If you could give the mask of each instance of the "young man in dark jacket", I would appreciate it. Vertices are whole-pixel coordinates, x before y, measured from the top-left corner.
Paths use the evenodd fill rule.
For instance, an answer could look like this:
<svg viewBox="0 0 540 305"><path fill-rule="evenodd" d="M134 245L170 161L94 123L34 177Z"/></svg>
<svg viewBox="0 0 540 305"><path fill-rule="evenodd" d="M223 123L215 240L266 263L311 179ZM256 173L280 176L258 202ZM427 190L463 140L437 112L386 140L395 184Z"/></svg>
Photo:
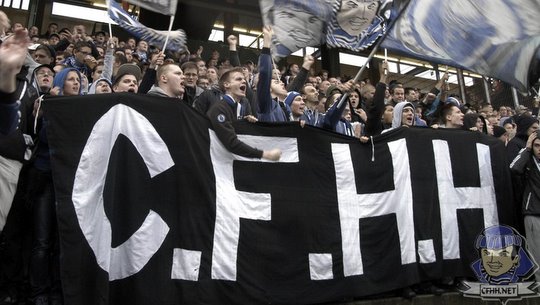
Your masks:
<svg viewBox="0 0 540 305"><path fill-rule="evenodd" d="M538 233L540 229L540 139L536 131L529 136L525 146L513 161L510 166L512 172L520 176L523 180L524 188L522 206L522 211L524 218L525 233L527 238L528 247L537 262L540 258L540 234ZM536 271L535 275L536 281L540 281L540 271Z"/></svg>
<svg viewBox="0 0 540 305"><path fill-rule="evenodd" d="M278 149L267 150L263 151L248 145L238 139L232 123L240 119L246 119L251 122L255 122L256 118L251 114L251 110L244 107L240 104L241 99L245 96L247 83L243 74L242 68L234 68L224 73L221 77L219 82L221 89L224 94L218 102L213 104L207 114L217 136L222 143L231 153L248 158L262 158L274 161L279 161L282 152ZM249 103L244 105L249 107Z"/></svg>

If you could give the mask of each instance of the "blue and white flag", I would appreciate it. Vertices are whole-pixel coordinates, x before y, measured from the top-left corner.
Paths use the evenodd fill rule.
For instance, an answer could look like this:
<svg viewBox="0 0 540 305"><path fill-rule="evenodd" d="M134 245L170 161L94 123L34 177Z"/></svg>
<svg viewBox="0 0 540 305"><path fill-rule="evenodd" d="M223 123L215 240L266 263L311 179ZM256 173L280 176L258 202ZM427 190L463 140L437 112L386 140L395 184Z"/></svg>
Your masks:
<svg viewBox="0 0 540 305"><path fill-rule="evenodd" d="M285 57L305 47L317 47L324 43L327 24L331 17L332 11L332 0L260 0L261 12L264 24L272 27L274 32L272 52L275 57Z"/></svg>
<svg viewBox="0 0 540 305"><path fill-rule="evenodd" d="M332 17L327 29L326 42L328 46L346 48L355 51L360 51L365 49L375 43L378 38L383 35L387 28L389 19L392 15L392 8L393 0L333 0L333 8Z"/></svg>
<svg viewBox="0 0 540 305"><path fill-rule="evenodd" d="M528 72L533 58L537 52L540 45L540 0L454 0L450 1L430 0L412 0L400 18L399 18L386 39L382 42L382 47L404 55L468 70L505 81L522 92L528 89Z"/></svg>
<svg viewBox="0 0 540 305"><path fill-rule="evenodd" d="M158 13L167 15L172 16L176 14L177 0L128 0L128 2L141 7Z"/></svg>
<svg viewBox="0 0 540 305"><path fill-rule="evenodd" d="M159 31L145 26L133 18L114 1L110 1L110 4L108 12L110 18L117 23L122 28L139 39L147 41L149 45L157 46L161 48L164 44L169 33L168 31ZM176 51L185 49L186 41L186 33L180 29L172 32L171 30L167 47L168 49Z"/></svg>

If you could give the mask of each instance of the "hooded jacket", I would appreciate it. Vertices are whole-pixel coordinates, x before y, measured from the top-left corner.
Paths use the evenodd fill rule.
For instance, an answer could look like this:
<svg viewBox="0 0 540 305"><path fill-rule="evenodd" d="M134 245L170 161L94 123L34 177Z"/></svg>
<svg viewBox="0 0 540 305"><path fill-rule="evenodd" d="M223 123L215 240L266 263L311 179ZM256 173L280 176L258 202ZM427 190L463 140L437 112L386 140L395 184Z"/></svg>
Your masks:
<svg viewBox="0 0 540 305"><path fill-rule="evenodd" d="M112 83L107 78L101 77L103 78L100 78L95 81L90 85L88 90L88 94L95 94L97 84L102 81L106 81L111 89L111 93L112 91Z"/></svg>
<svg viewBox="0 0 540 305"><path fill-rule="evenodd" d="M401 127L402 125L402 115L405 107L411 107L413 111L413 125L415 125L416 119L415 107L412 103L408 102L404 101L406 102L402 102L395 104L393 112L392 129Z"/></svg>
<svg viewBox="0 0 540 305"><path fill-rule="evenodd" d="M479 117L483 122L483 127L481 131L482 133L487 134L487 128L486 121L482 115L475 113L468 113L464 115L463 126L462 128L465 130L471 130L471 128L476 127L476 124Z"/></svg>
<svg viewBox="0 0 540 305"><path fill-rule="evenodd" d="M513 161L510 166L512 172L522 177L524 186L522 201L522 210L524 215L540 215L540 160L535 157L532 152L525 148L524 147Z"/></svg>
<svg viewBox="0 0 540 305"><path fill-rule="evenodd" d="M35 88L36 92L40 95L49 93L48 92L43 92L39 86L37 82L37 71L42 68L45 67L49 69L53 72L53 81L54 79L55 73L53 68L49 65L44 64L37 66L33 71L31 77L30 83L33 88ZM51 82L51 89L53 84Z"/></svg>
<svg viewBox="0 0 540 305"><path fill-rule="evenodd" d="M528 138L527 131L531 125L538 121L537 119L532 117L528 115L523 115L523 114L515 117L515 122L517 126L516 133L515 137L510 141L508 142L507 149L507 155L510 162L519 154L520 150L524 148L526 144Z"/></svg>
<svg viewBox="0 0 540 305"><path fill-rule="evenodd" d="M167 93L161 88L158 86L154 85L148 92L147 94L149 95L156 96L165 97L169 97Z"/></svg>
<svg viewBox="0 0 540 305"><path fill-rule="evenodd" d="M416 123L416 117L415 108L413 104L409 102L403 101L405 102L400 102L398 103L394 106L392 123L391 127L383 130L382 133L385 133L391 130L398 128L402 126L402 114L405 107L411 107L413 110L413 125L417 124Z"/></svg>
<svg viewBox="0 0 540 305"><path fill-rule="evenodd" d="M48 142L46 135L47 123L46 119L42 119L42 127L38 133L39 140L39 144L36 150L35 155L34 166L38 169L44 172L50 173L51 169L50 160L50 156ZM61 71L57 73L53 81L53 87L60 87L59 95L64 95L64 84L66 79L69 72L75 71L80 78L81 76L80 72L74 68L66 68ZM81 95L81 85L79 88L79 95Z"/></svg>
<svg viewBox="0 0 540 305"><path fill-rule="evenodd" d="M59 87L60 89L58 96L59 95L64 95L64 84L66 80L68 74L72 71L76 72L79 77L80 80L81 78L81 74L77 69L73 68L64 68L64 69L57 73L53 81L53 87ZM83 94L82 93L82 86L79 86L79 95Z"/></svg>

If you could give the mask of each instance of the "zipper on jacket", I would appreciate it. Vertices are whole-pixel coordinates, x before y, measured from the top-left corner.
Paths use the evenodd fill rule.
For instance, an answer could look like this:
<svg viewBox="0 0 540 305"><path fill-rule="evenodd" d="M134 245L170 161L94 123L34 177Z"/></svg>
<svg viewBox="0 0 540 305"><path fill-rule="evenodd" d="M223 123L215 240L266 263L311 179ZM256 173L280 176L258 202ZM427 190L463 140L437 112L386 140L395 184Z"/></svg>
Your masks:
<svg viewBox="0 0 540 305"><path fill-rule="evenodd" d="M527 198L527 200L525 210L528 210L529 205L531 196L532 194L532 192L530 192Z"/></svg>

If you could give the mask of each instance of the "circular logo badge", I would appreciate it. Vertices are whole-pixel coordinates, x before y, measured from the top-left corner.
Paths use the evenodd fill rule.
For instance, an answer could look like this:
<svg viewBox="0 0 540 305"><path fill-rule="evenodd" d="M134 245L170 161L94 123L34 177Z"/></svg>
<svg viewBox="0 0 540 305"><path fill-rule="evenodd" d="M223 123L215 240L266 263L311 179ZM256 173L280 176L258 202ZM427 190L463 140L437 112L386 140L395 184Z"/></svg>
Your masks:
<svg viewBox="0 0 540 305"><path fill-rule="evenodd" d="M217 117L218 122L222 123L225 122L225 115L223 114L219 114Z"/></svg>

